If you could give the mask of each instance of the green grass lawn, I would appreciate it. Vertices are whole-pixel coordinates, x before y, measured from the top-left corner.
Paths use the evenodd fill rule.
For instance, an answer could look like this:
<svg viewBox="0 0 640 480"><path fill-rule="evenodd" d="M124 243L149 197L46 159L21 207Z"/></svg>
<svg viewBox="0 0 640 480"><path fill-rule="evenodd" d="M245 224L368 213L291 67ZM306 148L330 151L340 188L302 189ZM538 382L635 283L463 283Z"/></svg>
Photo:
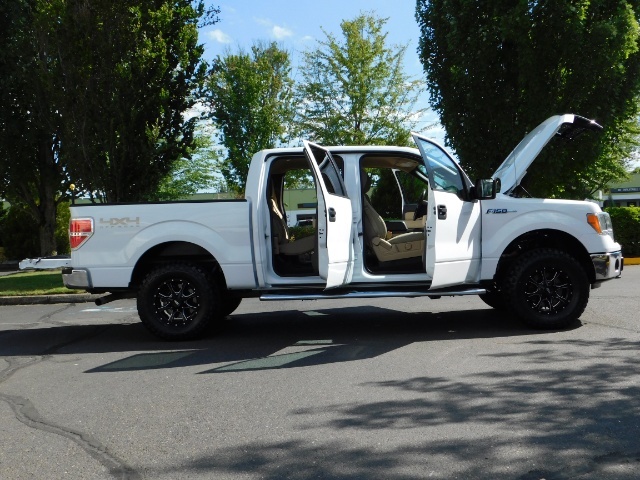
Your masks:
<svg viewBox="0 0 640 480"><path fill-rule="evenodd" d="M47 271L40 271L20 272L0 277L0 296L46 295L76 293L84 293L84 290L75 290L67 289L63 284L60 270L49 270Z"/></svg>

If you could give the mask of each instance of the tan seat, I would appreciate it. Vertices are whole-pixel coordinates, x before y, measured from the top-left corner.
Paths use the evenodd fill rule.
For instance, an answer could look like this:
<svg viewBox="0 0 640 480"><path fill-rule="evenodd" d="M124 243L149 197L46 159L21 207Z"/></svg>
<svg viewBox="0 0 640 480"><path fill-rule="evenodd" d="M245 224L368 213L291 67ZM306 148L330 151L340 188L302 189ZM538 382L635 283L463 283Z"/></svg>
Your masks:
<svg viewBox="0 0 640 480"><path fill-rule="evenodd" d="M301 255L313 251L315 247L316 240L315 235L305 237L291 241L286 221L278 206L276 199L272 197L270 200L270 206L271 222L273 245L273 254L296 255Z"/></svg>
<svg viewBox="0 0 640 480"><path fill-rule="evenodd" d="M361 172L361 184L363 187L363 230L364 240L374 253L376 257L380 262L384 262L422 256L424 249L424 232L410 232L392 237L388 232L384 220L375 210L371 204L367 193L370 188L371 179L363 169Z"/></svg>

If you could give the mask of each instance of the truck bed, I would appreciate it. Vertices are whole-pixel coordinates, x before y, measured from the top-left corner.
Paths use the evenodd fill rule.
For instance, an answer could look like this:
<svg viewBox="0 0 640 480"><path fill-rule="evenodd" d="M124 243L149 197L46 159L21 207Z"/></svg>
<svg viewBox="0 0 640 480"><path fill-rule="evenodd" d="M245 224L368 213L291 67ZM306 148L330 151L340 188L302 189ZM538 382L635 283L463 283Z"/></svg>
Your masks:
<svg viewBox="0 0 640 480"><path fill-rule="evenodd" d="M251 241L250 203L246 200L214 200L210 201L194 201L124 204L101 204L75 205L71 207L71 219L88 218L93 219L94 233L84 244L74 251L71 268L82 267L91 271L90 288L127 288L131 279L132 271L143 256L153 249L171 248L175 249L190 245L203 249L212 255L222 268L230 288L247 288L255 285L246 285L248 279L254 279Z"/></svg>

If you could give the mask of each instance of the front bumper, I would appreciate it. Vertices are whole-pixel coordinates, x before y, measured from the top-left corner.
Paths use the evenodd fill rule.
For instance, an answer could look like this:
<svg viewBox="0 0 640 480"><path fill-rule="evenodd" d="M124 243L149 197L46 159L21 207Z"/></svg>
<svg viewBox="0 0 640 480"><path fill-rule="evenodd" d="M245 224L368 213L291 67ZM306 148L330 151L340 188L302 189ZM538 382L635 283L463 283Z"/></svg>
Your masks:
<svg viewBox="0 0 640 480"><path fill-rule="evenodd" d="M68 288L73 289L88 289L92 287L89 272L85 270L81 269L64 268L62 271L62 277L64 285Z"/></svg>
<svg viewBox="0 0 640 480"><path fill-rule="evenodd" d="M623 269L624 259L621 251L612 252L599 254L591 254L591 258L595 269L595 281L598 282L618 277L621 275Z"/></svg>

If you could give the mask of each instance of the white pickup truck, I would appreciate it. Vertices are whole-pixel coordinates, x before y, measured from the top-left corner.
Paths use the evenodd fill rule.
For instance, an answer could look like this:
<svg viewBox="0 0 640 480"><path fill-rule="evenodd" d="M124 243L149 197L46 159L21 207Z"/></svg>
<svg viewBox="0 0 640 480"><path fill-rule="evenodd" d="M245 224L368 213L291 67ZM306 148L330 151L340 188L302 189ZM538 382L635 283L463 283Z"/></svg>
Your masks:
<svg viewBox="0 0 640 480"><path fill-rule="evenodd" d="M119 298L136 297L140 319L152 333L171 341L198 338L212 325L235 310L243 297L258 297L262 300L280 300L479 295L491 307L507 310L533 327L559 329L578 319L586 307L591 288L620 275L624 264L620 245L614 241L610 217L592 202L517 197L516 189L530 164L553 136L572 138L577 131L602 129L597 123L568 113L549 118L522 140L490 179L471 182L456 161L438 144L415 133L417 149L402 147L324 147L304 141L304 148L282 148L256 152L251 162L244 200L131 204L76 205L71 208L70 235L72 250L71 266L63 270L64 285L96 293L111 292L100 303ZM317 205L313 235L295 239L288 232L286 213L283 192L301 175L309 177L315 186ZM396 178L386 193L396 221L383 220L369 199L371 179Z"/></svg>

